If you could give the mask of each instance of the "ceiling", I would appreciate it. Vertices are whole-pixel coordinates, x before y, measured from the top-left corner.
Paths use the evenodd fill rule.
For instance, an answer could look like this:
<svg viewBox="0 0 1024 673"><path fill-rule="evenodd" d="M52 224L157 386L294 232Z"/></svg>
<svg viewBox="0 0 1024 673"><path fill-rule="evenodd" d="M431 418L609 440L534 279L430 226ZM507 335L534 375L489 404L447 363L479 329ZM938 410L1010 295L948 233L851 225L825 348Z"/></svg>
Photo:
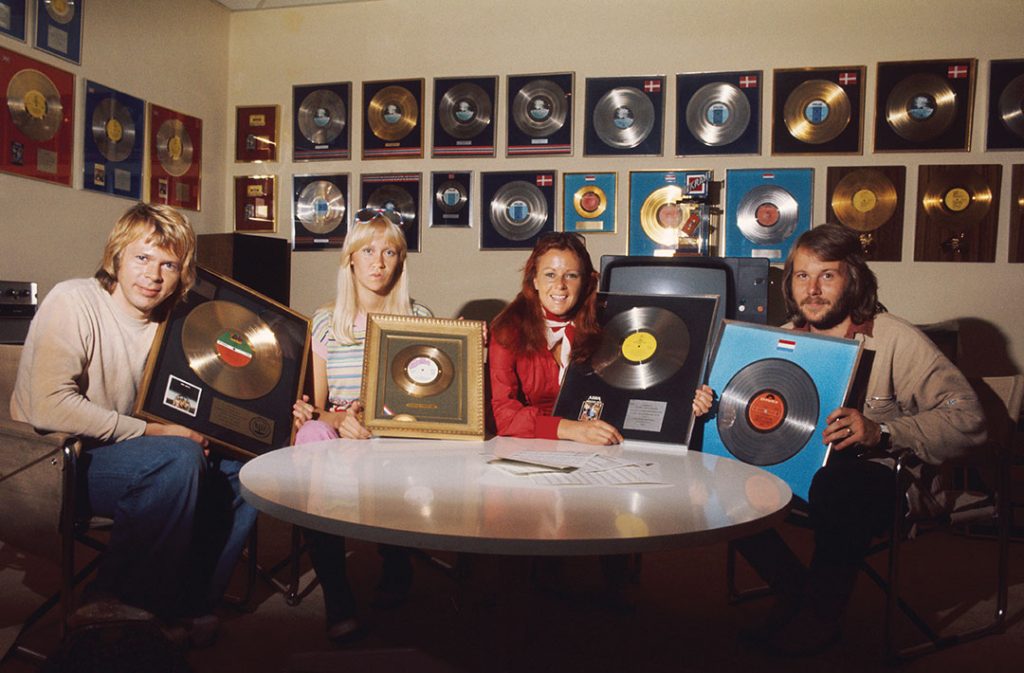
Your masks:
<svg viewBox="0 0 1024 673"><path fill-rule="evenodd" d="M241 11L271 9L328 4L336 4L352 2L365 2L374 0L213 0L232 11Z"/></svg>

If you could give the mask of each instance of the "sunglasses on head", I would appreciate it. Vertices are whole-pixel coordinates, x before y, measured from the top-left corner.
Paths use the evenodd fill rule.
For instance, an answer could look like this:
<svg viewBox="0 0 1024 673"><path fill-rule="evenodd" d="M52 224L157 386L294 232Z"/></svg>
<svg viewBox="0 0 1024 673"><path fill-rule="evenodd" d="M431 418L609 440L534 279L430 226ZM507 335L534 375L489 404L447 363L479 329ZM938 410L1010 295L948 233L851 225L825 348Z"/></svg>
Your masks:
<svg viewBox="0 0 1024 673"><path fill-rule="evenodd" d="M382 217L388 220L397 226L401 227L404 221L402 216L398 211L386 209L366 207L355 213L355 223L367 223L378 217Z"/></svg>

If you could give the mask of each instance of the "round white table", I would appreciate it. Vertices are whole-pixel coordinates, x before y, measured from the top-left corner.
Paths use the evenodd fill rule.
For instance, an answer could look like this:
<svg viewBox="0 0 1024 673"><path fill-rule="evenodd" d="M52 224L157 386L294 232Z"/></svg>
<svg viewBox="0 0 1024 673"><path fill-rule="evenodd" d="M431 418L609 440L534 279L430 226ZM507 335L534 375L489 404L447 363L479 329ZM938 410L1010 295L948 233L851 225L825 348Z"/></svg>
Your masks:
<svg viewBox="0 0 1024 673"><path fill-rule="evenodd" d="M644 552L726 541L772 526L784 517L793 494L783 481L764 470L729 459L658 444L629 442L615 448L592 447L570 442L497 437L483 442L378 438L362 441L338 440L278 449L253 459L240 471L242 494L249 503L271 516L313 529L369 541L437 550L498 554L587 555ZM508 474L488 460L526 450L595 452L658 464L662 484L539 486L526 477Z"/></svg>

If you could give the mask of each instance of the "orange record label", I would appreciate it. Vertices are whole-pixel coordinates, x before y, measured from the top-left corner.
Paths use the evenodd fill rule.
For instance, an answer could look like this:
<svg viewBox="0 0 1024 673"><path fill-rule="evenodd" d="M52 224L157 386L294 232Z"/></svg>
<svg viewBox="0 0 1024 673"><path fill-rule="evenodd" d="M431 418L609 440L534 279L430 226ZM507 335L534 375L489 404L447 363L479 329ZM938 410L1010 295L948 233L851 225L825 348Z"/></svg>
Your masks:
<svg viewBox="0 0 1024 673"><path fill-rule="evenodd" d="M784 399L776 392L768 390L755 395L747 409L747 419L751 426L757 430L764 432L769 432L778 428L784 420L786 413L786 407Z"/></svg>

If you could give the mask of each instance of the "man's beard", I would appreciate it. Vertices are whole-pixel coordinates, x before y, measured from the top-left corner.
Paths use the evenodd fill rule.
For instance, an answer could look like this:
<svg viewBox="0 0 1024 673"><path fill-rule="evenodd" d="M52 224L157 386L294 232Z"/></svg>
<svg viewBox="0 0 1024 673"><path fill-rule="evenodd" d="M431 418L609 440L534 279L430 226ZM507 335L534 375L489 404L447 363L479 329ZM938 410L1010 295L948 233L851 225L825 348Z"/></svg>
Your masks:
<svg viewBox="0 0 1024 673"><path fill-rule="evenodd" d="M845 293L837 302L833 304L825 314L817 320L810 320L803 311L801 305L801 315L808 326L820 331L828 330L840 324L849 315L848 302Z"/></svg>

